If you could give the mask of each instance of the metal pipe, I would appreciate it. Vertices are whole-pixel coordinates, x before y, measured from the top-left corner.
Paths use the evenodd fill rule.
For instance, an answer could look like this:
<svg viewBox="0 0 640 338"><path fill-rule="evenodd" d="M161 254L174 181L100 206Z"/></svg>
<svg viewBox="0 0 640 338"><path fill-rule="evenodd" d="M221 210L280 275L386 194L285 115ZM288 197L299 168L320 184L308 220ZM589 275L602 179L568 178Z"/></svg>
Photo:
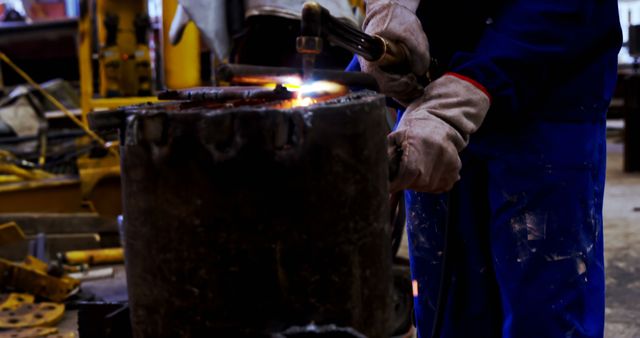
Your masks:
<svg viewBox="0 0 640 338"><path fill-rule="evenodd" d="M278 86L274 89L265 87L201 87L182 90L170 90L160 93L158 97L161 100L178 100L201 101L211 101L220 102L232 100L248 100L255 99L267 101L284 100L295 98L295 93L289 91L282 86Z"/></svg>

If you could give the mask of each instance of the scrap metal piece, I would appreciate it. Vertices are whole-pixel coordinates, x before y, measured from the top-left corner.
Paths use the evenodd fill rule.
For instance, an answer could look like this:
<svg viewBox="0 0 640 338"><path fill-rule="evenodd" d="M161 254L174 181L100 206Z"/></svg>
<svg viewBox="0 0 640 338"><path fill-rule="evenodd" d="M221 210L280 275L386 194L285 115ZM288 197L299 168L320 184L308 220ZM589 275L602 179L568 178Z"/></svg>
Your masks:
<svg viewBox="0 0 640 338"><path fill-rule="evenodd" d="M14 329L6 331L0 333L0 338L25 338L46 337L58 333L57 328L36 327L38 328L32 328ZM71 336L64 335L64 336L59 335L56 337L63 338L70 338L75 337L75 335Z"/></svg>
<svg viewBox="0 0 640 338"><path fill-rule="evenodd" d="M33 256L29 255L28 255L22 264L22 266L39 272L46 273L48 269L48 264L45 262Z"/></svg>
<svg viewBox="0 0 640 338"><path fill-rule="evenodd" d="M113 278L115 270L111 267L107 268L97 269L85 271L81 271L69 274L69 276L78 280L83 281L94 280L98 279Z"/></svg>
<svg viewBox="0 0 640 338"><path fill-rule="evenodd" d="M0 311L4 311L16 309L24 304L32 304L35 298L33 295L22 293L9 293L11 294L1 295L0 298Z"/></svg>
<svg viewBox="0 0 640 338"><path fill-rule="evenodd" d="M53 325L61 320L64 314L65 308L64 304L54 303L39 303L37 304L24 304L14 309L9 309L0 311L0 329L14 329L31 327L48 326Z"/></svg>
<svg viewBox="0 0 640 338"><path fill-rule="evenodd" d="M0 163L0 174L7 175L11 175L15 176L21 180L31 181L41 179L53 178L55 175L42 170L36 169L28 169L22 168L14 164L8 163Z"/></svg>
<svg viewBox="0 0 640 338"><path fill-rule="evenodd" d="M0 246L8 244L25 240L26 238L21 228L14 222L10 222L5 224L0 225Z"/></svg>
<svg viewBox="0 0 640 338"><path fill-rule="evenodd" d="M107 248L105 249L85 250L73 251L69 251L62 254L63 262L69 264L88 264L90 265L124 263L124 253L123 248Z"/></svg>
<svg viewBox="0 0 640 338"><path fill-rule="evenodd" d="M69 297L80 285L79 281L69 277L64 276L60 278L49 276L46 271L42 271L42 266L32 259L32 264L28 264L14 263L5 259L0 258L0 284L6 287L31 293L37 296L43 297L55 301L62 301Z"/></svg>
<svg viewBox="0 0 640 338"><path fill-rule="evenodd" d="M2 107L0 107L0 120L10 126L17 136L21 136L34 135L38 133L40 119L37 111L32 104L32 102L26 95L21 93L22 95L14 99L9 98L3 102Z"/></svg>
<svg viewBox="0 0 640 338"><path fill-rule="evenodd" d="M161 100L176 100L199 101L210 101L223 102L231 100L246 100L257 99L267 101L287 100L295 97L295 93L289 91L285 88L278 85L275 89L266 87L200 87L181 90L170 90L160 93L158 97Z"/></svg>

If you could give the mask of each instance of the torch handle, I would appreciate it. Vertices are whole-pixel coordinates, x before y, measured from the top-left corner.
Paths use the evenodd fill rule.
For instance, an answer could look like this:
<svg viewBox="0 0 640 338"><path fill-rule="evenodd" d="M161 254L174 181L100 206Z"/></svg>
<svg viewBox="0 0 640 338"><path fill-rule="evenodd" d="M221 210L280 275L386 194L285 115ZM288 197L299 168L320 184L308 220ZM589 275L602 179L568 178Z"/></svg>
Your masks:
<svg viewBox="0 0 640 338"><path fill-rule="evenodd" d="M399 74L407 74L411 72L408 60L409 61L410 54L408 48L403 44L394 42L376 35L374 37L379 40L384 47L382 53L377 60L367 60L377 63L382 68L392 73Z"/></svg>
<svg viewBox="0 0 640 338"><path fill-rule="evenodd" d="M325 8L315 2L307 2L303 7L301 21L301 36L297 39L298 52L304 55L312 55L319 54L322 49L322 39L326 39L332 44L343 48L362 57L368 61L376 63L387 71L398 74L407 74L411 72L409 64L410 53L405 45L375 35L370 35L351 25L336 18ZM426 74L415 74L419 77Z"/></svg>

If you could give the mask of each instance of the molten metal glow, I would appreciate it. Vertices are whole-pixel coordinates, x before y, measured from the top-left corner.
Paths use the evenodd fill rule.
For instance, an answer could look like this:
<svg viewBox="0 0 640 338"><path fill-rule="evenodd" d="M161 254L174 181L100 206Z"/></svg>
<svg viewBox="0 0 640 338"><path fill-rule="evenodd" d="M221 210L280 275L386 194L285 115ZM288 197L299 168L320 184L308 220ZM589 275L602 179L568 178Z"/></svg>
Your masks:
<svg viewBox="0 0 640 338"><path fill-rule="evenodd" d="M318 102L327 100L341 96L348 92L348 88L345 86L334 82L326 81L317 81L309 83L300 83L296 81L292 83L285 83L281 85L290 91L297 93L296 98L282 104L281 106L286 108L305 107L312 105ZM277 83L264 84L265 87L272 88L276 88Z"/></svg>
<svg viewBox="0 0 640 338"><path fill-rule="evenodd" d="M317 101L310 97L304 97L300 91L297 98L293 100L292 106L295 107L306 107L311 105L317 102Z"/></svg>
<svg viewBox="0 0 640 338"><path fill-rule="evenodd" d="M287 109L299 107L307 107L312 105L318 102L319 101L315 99L310 97L305 97L298 93L297 98L292 99L290 100L282 101L278 104L276 106L281 109Z"/></svg>

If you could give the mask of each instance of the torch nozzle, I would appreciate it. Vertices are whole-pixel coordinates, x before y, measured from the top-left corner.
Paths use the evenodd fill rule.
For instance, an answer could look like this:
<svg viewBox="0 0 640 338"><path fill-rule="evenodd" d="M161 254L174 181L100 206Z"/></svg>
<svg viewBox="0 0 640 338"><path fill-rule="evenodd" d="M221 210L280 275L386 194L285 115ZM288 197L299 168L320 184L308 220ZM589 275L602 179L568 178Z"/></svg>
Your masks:
<svg viewBox="0 0 640 338"><path fill-rule="evenodd" d="M311 81L315 64L316 55L314 54L304 54L303 57L303 82L307 82Z"/></svg>

